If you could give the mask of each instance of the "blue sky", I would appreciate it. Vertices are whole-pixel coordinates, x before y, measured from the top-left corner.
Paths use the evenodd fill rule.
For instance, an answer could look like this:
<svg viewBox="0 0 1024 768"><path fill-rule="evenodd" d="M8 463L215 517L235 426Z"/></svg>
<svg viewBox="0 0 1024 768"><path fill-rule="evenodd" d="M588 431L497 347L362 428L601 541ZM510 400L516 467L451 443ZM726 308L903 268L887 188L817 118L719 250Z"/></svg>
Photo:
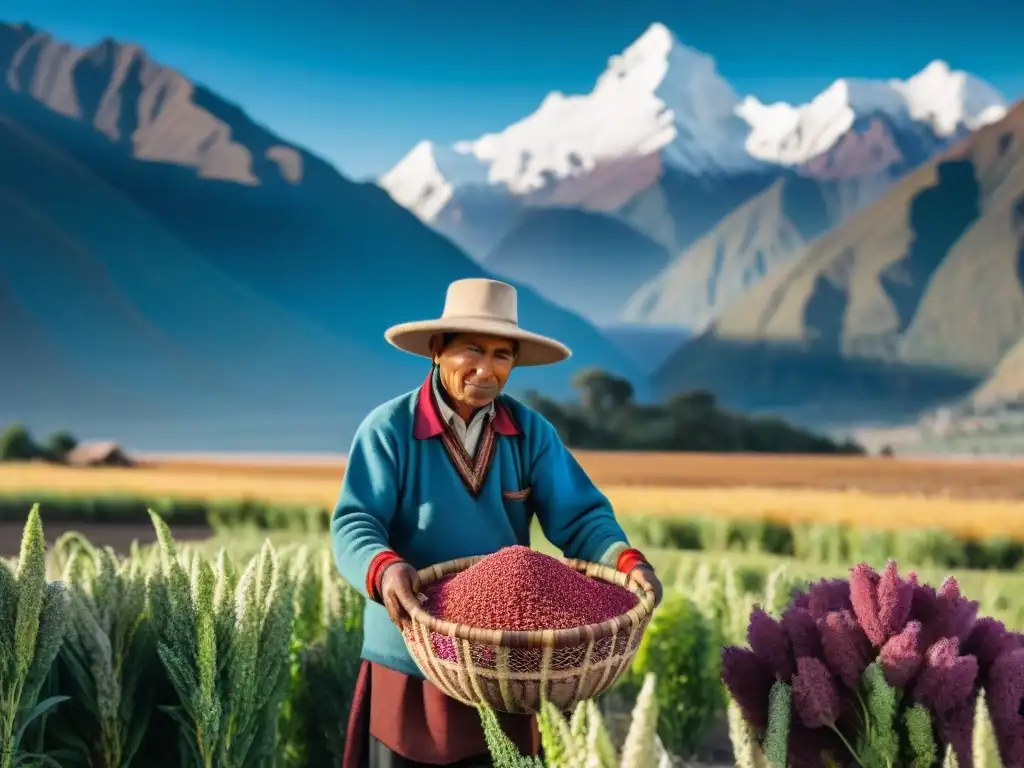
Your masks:
<svg viewBox="0 0 1024 768"><path fill-rule="evenodd" d="M1023 2L977 0L970 4L940 0L928 3L926 14L908 0L863 0L858 3L808 3L804 0L741 0L701 4L679 0L520 0L504 3L464 0L209 0L192 4L162 0L5 0L2 19L28 21L76 44L89 44L106 35L144 45L158 60L209 86L288 140L302 144L357 179L384 172L421 138L445 143L499 129L535 109L548 91L587 92L612 55L631 43L653 20L667 24L683 42L713 55L721 71L740 93L751 93L763 100L804 101L841 76L908 77L936 57L983 77L1013 100L1024 95Z"/></svg>

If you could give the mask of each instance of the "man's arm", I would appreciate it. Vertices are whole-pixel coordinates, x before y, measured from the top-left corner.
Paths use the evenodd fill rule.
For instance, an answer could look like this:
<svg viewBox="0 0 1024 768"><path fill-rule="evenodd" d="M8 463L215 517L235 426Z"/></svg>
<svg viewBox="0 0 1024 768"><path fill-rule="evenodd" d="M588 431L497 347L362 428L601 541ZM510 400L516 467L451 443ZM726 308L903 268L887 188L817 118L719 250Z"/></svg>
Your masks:
<svg viewBox="0 0 1024 768"><path fill-rule="evenodd" d="M389 548L388 531L397 507L398 466L396 445L386 428L375 420L372 413L358 428L348 455L341 491L331 522L332 545L336 564L345 581L367 598L378 602L381 578L387 566L401 559Z"/></svg>
<svg viewBox="0 0 1024 768"><path fill-rule="evenodd" d="M526 434L530 444L532 496L539 521L546 537L568 557L601 563L614 568L631 552L627 537L616 519L607 497L600 492L561 440L551 422L533 411Z"/></svg>

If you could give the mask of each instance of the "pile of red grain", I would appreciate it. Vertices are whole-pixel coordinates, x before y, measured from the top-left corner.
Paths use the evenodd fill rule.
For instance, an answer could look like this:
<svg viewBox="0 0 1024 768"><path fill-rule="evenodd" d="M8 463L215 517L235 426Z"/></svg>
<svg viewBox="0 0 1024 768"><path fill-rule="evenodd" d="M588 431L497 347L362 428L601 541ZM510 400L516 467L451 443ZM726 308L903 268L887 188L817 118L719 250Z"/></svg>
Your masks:
<svg viewBox="0 0 1024 768"><path fill-rule="evenodd" d="M573 628L604 621L627 612L637 604L638 598L626 588L588 577L556 559L523 546L511 546L486 557L471 567L427 586L424 590L427 600L424 606L435 617L476 628L519 631Z"/></svg>

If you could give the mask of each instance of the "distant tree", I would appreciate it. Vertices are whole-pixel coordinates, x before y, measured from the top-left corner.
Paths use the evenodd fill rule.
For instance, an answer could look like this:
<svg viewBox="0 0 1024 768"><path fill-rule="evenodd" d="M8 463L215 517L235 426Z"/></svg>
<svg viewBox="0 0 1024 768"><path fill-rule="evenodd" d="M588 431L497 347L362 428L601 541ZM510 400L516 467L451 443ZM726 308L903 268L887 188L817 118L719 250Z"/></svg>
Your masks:
<svg viewBox="0 0 1024 768"><path fill-rule="evenodd" d="M574 376L572 382L578 394L580 404L583 409L590 412L597 412L602 410L607 398L608 384L610 377L608 373L600 369L594 368L585 368L577 372Z"/></svg>
<svg viewBox="0 0 1024 768"><path fill-rule="evenodd" d="M616 408L620 408L631 402L634 392L632 385L628 380L618 377L598 368L588 368L580 370L574 377L573 384L579 393L580 403L584 410L593 413L603 412Z"/></svg>
<svg viewBox="0 0 1024 768"><path fill-rule="evenodd" d="M0 461L27 461L38 457L40 452L26 427L20 424L11 424L0 436Z"/></svg>
<svg viewBox="0 0 1024 768"><path fill-rule="evenodd" d="M838 443L830 437L813 433L772 416L751 417L729 412L719 407L714 393L706 390L696 390L675 395L659 405L633 403L634 391L629 382L596 367L579 371L572 381L579 398L578 403L561 403L530 393L526 402L549 420L566 443L575 448L606 450L679 451L754 451L780 453L864 453L864 448L851 440Z"/></svg>
<svg viewBox="0 0 1024 768"><path fill-rule="evenodd" d="M667 405L674 410L677 409L712 410L716 407L716 400L715 396L712 392L705 390L694 390L673 396L668 400Z"/></svg>
<svg viewBox="0 0 1024 768"><path fill-rule="evenodd" d="M62 460L79 445L76 438L67 431L58 431L49 437L46 443L46 448L51 457L56 460Z"/></svg>
<svg viewBox="0 0 1024 768"><path fill-rule="evenodd" d="M621 408L630 404L633 400L635 392L631 382L624 378L611 376L607 386L610 407L617 408Z"/></svg>

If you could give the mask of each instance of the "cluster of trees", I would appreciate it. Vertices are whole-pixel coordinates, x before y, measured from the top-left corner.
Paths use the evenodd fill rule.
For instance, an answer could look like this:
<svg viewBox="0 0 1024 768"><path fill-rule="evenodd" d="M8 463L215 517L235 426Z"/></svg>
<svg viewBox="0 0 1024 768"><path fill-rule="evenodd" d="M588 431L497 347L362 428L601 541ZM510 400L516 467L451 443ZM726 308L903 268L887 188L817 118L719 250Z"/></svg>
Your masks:
<svg viewBox="0 0 1024 768"><path fill-rule="evenodd" d="M579 372L574 380L579 402L560 403L533 392L527 393L526 402L552 422L566 444L573 448L599 450L818 453L864 454L863 447L851 441L839 442L792 425L774 417L751 417L729 412L719 407L712 393L701 390L675 395L662 404L646 405L635 403L632 385L628 381L599 369L588 369ZM57 432L39 444L22 424L13 424L0 433L0 461L24 461L38 459L63 463L78 443L72 435L64 431Z"/></svg>
<svg viewBox="0 0 1024 768"><path fill-rule="evenodd" d="M599 369L588 369L579 372L573 382L579 396L577 403L559 403L530 391L525 401L552 422L566 444L573 448L603 450L810 453L835 453L864 454L864 449L853 441L839 442L794 426L774 417L751 417L728 412L719 407L713 394L702 390L675 395L662 404L644 405L635 402L633 388L629 382Z"/></svg>
<svg viewBox="0 0 1024 768"><path fill-rule="evenodd" d="M0 461L27 461L36 459L59 462L63 462L69 453L77 447L78 441L66 431L58 431L41 443L37 443L27 428L20 424L11 424L0 435Z"/></svg>

